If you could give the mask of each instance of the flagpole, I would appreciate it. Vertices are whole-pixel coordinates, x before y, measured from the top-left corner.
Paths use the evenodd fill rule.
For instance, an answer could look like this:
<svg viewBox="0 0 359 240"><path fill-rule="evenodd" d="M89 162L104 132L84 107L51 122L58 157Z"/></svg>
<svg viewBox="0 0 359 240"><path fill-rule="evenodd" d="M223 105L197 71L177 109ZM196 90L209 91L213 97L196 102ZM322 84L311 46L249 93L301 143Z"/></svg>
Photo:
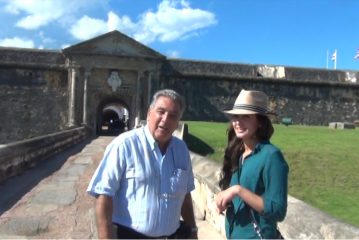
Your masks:
<svg viewBox="0 0 359 240"><path fill-rule="evenodd" d="M334 61L334 69L336 69L337 61L337 50L336 48L331 58L332 61Z"/></svg>
<svg viewBox="0 0 359 240"><path fill-rule="evenodd" d="M329 51L327 48L326 55L326 69L328 69L328 63L329 55Z"/></svg>
<svg viewBox="0 0 359 240"><path fill-rule="evenodd" d="M334 65L334 69L336 69L337 63L337 49L335 49L335 54Z"/></svg>

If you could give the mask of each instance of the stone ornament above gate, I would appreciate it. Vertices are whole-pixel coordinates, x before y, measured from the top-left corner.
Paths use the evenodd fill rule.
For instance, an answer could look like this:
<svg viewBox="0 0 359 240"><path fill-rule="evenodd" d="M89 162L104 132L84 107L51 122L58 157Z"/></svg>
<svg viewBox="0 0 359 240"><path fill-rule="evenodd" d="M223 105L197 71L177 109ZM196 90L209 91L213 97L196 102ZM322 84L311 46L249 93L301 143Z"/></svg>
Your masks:
<svg viewBox="0 0 359 240"><path fill-rule="evenodd" d="M117 71L112 71L108 79L107 80L108 85L111 87L113 92L114 92L121 86L122 82L122 81Z"/></svg>

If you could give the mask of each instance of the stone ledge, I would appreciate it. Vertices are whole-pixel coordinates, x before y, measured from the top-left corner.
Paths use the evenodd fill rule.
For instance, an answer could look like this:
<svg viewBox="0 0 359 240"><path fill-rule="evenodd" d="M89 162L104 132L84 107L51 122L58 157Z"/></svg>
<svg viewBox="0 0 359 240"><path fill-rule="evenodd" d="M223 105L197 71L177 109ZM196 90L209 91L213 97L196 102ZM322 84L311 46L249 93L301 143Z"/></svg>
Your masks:
<svg viewBox="0 0 359 240"><path fill-rule="evenodd" d="M343 122L330 122L329 124L329 128L334 129L341 129L339 130L346 129L355 129L356 127L355 123Z"/></svg>
<svg viewBox="0 0 359 240"><path fill-rule="evenodd" d="M334 218L307 204L302 201L289 196L288 197L288 204L287 215L283 222L279 223L280 230L284 238L301 239L335 239L339 238L346 239L359 239L359 229L351 225L341 222ZM220 170L221 166L217 163L209 160L195 153L191 152L191 156L196 187L192 194L193 201L200 212L209 223L219 232L225 237L224 222L224 216L217 214L215 207L215 197L219 190L218 183Z"/></svg>
<svg viewBox="0 0 359 240"><path fill-rule="evenodd" d="M89 136L89 130L85 127L76 128L42 136L34 138L3 145L0 149L0 183L10 177L21 173L25 170L35 165L40 161L51 155L58 153L62 151L69 146L79 142Z"/></svg>

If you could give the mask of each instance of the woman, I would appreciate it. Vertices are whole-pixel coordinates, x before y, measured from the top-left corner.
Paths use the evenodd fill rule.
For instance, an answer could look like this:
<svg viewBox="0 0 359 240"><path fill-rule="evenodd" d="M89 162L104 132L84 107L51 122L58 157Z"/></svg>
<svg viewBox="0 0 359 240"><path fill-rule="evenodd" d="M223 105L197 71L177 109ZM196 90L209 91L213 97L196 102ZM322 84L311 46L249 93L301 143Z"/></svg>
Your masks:
<svg viewBox="0 0 359 240"><path fill-rule="evenodd" d="M268 97L263 92L242 90L236 100L233 109L225 112L231 119L231 124L228 131L228 141L223 163L221 179L219 184L222 191L218 193L216 202L217 206L217 211L221 213L226 210L226 235L228 239L239 239L262 238L269 239L278 238L277 226L277 222L283 220L286 214L287 204L287 190L288 174L289 168L280 150L269 142L274 130L268 115L273 114L268 109Z"/></svg>

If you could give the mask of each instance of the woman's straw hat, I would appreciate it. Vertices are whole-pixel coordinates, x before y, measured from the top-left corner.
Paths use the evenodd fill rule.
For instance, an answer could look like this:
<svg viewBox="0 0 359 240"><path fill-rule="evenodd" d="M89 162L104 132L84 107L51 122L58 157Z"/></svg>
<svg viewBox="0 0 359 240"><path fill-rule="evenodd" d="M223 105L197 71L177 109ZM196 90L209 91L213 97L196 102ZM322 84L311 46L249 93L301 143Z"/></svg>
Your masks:
<svg viewBox="0 0 359 240"><path fill-rule="evenodd" d="M266 94L260 91L258 91L246 90L242 89L237 98L232 109L224 111L224 113L232 115L247 114L259 114L266 115L270 114L272 115L276 115L275 113L269 110L268 105L268 98Z"/></svg>

